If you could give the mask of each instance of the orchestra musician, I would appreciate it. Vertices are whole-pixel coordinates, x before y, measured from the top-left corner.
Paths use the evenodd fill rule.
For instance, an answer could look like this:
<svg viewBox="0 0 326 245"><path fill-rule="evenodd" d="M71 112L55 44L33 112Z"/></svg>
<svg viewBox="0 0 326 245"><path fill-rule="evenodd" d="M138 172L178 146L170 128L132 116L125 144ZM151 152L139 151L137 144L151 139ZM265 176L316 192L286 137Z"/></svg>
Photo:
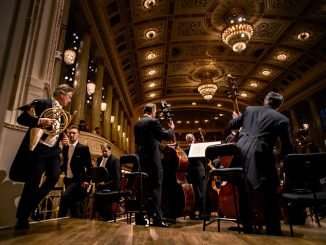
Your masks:
<svg viewBox="0 0 326 245"><path fill-rule="evenodd" d="M204 165L201 158L188 158L189 166L188 164L187 175L187 179L189 183L193 185L193 188L195 192L195 206L193 211L191 215L190 216L191 219L203 219L204 210L205 204L205 197L207 182L206 184L205 170ZM188 145L188 147L184 149L184 150L188 157L190 149L190 145L195 143L195 138L193 134L190 133L186 135L186 141ZM196 215L196 211L198 211L200 215Z"/></svg>
<svg viewBox="0 0 326 245"><path fill-rule="evenodd" d="M29 224L28 219L32 211L36 209L39 203L49 192L54 187L58 180L60 175L60 168L61 160L60 158L61 150L59 146L59 137L64 145L68 143L68 136L62 137L63 134L59 135L50 135L44 134L36 145L35 149L31 150L30 145L31 131L35 128L50 127L58 120L52 118L40 117L45 110L52 108L60 109L70 103L74 90L73 88L66 84L61 84L54 91L52 99L39 99L35 100L30 104L21 108L24 112L17 118L17 122L22 125L29 127L29 128L19 148L11 167L9 175L11 180L25 183L23 191L18 206L16 215L17 221L15 229L29 229ZM45 171L46 180L39 187L42 176Z"/></svg>
<svg viewBox="0 0 326 245"><path fill-rule="evenodd" d="M253 232L253 218L250 214L252 203L248 196L259 194L262 198L262 205L264 212L264 222L266 226L266 233L272 235L281 235L280 218L280 209L277 191L279 184L279 179L276 165L276 159L273 153L273 150L278 138L281 140L281 155L283 158L288 154L293 152L293 148L290 125L289 119L277 111L277 110L284 100L281 94L274 92L269 92L265 98L263 106L248 106L242 114L233 113L233 118L230 122L230 129L238 129L242 126L237 143L240 148L241 163L245 171L245 184L240 186L245 186L245 190L241 192L249 195L240 195L240 217L243 222L245 232L249 233Z"/></svg>
<svg viewBox="0 0 326 245"><path fill-rule="evenodd" d="M163 215L161 207L162 193L163 169L161 159L161 140L166 139L173 139L175 125L171 119L168 123L168 129L164 129L156 117L156 105L152 103L147 103L143 109L144 115L137 122L134 127L135 141L137 152L140 158L140 163L143 171L149 175L150 200L150 212L154 217L153 226L167 227L168 225L163 220Z"/></svg>

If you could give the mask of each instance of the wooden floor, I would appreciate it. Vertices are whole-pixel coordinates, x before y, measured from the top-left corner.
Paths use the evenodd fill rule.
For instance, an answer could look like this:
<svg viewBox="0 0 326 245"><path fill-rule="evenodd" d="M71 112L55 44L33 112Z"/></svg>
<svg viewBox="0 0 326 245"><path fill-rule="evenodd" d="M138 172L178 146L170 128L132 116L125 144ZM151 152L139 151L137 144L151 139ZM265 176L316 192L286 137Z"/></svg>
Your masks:
<svg viewBox="0 0 326 245"><path fill-rule="evenodd" d="M35 244L48 245L55 244L59 245L68 244L95 244L99 245L106 244L133 244L137 245L142 244L180 244L184 245L193 244L249 244L280 245L294 244L298 245L303 244L326 244L326 222L322 222L322 228L308 222L305 226L294 226L295 237L290 237L289 232L289 227L286 225L282 225L282 230L285 235L280 237L276 236L240 234L235 231L227 229L234 224L226 221L222 223L221 232L217 232L215 223L211 224L206 231L202 231L202 222L182 218L178 219L176 224L172 224L169 228L147 227L126 224L125 220L118 220L116 223L82 219L63 218L65 219L50 220L32 223L29 231L15 231L13 227L0 228L0 244Z"/></svg>

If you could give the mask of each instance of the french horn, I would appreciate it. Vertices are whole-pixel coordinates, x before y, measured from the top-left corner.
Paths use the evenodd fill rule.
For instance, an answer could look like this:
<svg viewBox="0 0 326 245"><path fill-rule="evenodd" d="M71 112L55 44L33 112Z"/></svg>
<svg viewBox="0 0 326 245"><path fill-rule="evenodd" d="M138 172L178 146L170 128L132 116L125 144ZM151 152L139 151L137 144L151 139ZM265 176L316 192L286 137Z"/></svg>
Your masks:
<svg viewBox="0 0 326 245"><path fill-rule="evenodd" d="M70 124L76 112L72 115L68 112L60 108L51 107L43 111L39 117L40 118L56 119L52 125L48 127L44 127L40 128L36 127L31 129L30 134L30 141L29 148L32 152L33 151L44 133L50 136L60 135L59 134L65 131ZM35 112L33 107L32 106L28 113L36 117Z"/></svg>

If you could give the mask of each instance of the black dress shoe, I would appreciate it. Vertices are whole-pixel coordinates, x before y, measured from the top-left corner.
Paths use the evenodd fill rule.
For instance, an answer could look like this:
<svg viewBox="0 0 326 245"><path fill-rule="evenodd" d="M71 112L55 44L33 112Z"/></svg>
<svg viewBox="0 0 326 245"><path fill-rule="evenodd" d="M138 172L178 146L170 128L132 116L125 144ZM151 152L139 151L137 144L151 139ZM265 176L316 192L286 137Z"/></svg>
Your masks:
<svg viewBox="0 0 326 245"><path fill-rule="evenodd" d="M29 224L28 220L22 220L18 219L16 224L15 226L15 230L25 230L29 229Z"/></svg>
<svg viewBox="0 0 326 245"><path fill-rule="evenodd" d="M153 226L159 227L162 227L167 228L169 225L163 221L159 221L161 222L155 222L154 221Z"/></svg>
<svg viewBox="0 0 326 245"><path fill-rule="evenodd" d="M33 213L31 217L34 221L40 221L41 219L40 212L38 208L36 208Z"/></svg>

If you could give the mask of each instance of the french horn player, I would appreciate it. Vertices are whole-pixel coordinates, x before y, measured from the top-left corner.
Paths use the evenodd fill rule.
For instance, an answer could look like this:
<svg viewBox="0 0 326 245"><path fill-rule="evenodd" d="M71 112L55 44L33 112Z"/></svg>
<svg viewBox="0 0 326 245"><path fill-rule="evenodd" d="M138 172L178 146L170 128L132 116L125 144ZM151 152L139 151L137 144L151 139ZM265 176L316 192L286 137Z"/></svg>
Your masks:
<svg viewBox="0 0 326 245"><path fill-rule="evenodd" d="M17 117L17 122L22 125L29 127L27 132L19 148L10 170L9 175L11 180L25 183L16 214L17 221L15 229L29 229L29 224L28 219L31 214L37 207L39 203L49 192L54 187L58 180L60 175L60 167L61 161L60 159L61 149L59 145L60 140L63 144L68 144L68 137L63 133L70 123L72 117L69 113L64 111L63 107L67 106L71 101L74 89L65 83L55 88L52 99L38 99L29 104L18 108L23 112ZM46 177L43 183L39 187L43 172Z"/></svg>

